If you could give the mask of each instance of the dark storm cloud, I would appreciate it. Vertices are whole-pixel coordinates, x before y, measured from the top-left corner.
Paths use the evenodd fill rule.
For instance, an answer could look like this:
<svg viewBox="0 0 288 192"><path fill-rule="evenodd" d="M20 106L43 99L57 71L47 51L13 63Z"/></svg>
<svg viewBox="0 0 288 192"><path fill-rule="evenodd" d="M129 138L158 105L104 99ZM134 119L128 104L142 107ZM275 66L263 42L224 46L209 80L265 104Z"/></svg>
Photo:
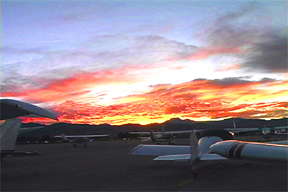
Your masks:
<svg viewBox="0 0 288 192"><path fill-rule="evenodd" d="M277 80L269 78L264 78L258 81L252 81L248 80L249 78L249 76L244 76L242 77L231 77L220 79L218 79L210 80L210 83L223 87L236 86L240 86L240 85L244 86L253 83L259 83L263 84L271 82L275 82Z"/></svg>
<svg viewBox="0 0 288 192"><path fill-rule="evenodd" d="M228 13L224 15L220 16L213 21L212 27L209 27L207 31L206 31L208 43L214 46L235 47L244 45L249 40L257 36L261 33L259 29L257 24L258 20L258 16L254 16L259 10L258 4L252 3L236 11ZM250 19L253 18L253 20Z"/></svg>
<svg viewBox="0 0 288 192"><path fill-rule="evenodd" d="M206 31L207 37L207 41L211 46L218 47L227 47L231 48L236 47L242 47L244 51L245 55L238 55L245 59L241 66L248 71L256 72L277 73L283 73L287 72L287 31L286 26L280 27L276 29L273 24L269 19L269 14L259 3L252 3L240 9L218 17L214 21L210 28ZM283 36L283 30L286 31Z"/></svg>
<svg viewBox="0 0 288 192"><path fill-rule="evenodd" d="M218 85L219 86L227 87L228 86L243 85L250 83L250 81L242 79L244 78L242 77L227 77L229 78L218 79L211 81L213 83Z"/></svg>
<svg viewBox="0 0 288 192"><path fill-rule="evenodd" d="M273 72L279 73L283 73L288 72L287 58L287 38L286 36L282 36L272 35L272 37L268 40L261 43L256 44L253 49L251 54L246 61L243 66L248 68L248 70L254 70L275 73Z"/></svg>

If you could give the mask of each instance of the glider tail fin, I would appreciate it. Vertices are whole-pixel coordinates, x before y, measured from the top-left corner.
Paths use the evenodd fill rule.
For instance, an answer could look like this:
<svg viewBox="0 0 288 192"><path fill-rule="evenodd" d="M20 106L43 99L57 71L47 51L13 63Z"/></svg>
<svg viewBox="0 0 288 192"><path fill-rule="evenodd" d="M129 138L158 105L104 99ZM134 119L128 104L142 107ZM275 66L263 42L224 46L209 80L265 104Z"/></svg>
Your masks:
<svg viewBox="0 0 288 192"><path fill-rule="evenodd" d="M165 125L163 123L162 128L162 136L164 136L165 132Z"/></svg>
<svg viewBox="0 0 288 192"><path fill-rule="evenodd" d="M235 122L236 121L233 121L233 126L235 130L237 128Z"/></svg>
<svg viewBox="0 0 288 192"><path fill-rule="evenodd" d="M66 134L62 133L61 136L62 141L64 142L68 142L70 140L64 135Z"/></svg>
<svg viewBox="0 0 288 192"><path fill-rule="evenodd" d="M155 135L152 129L150 132L151 136L151 140L154 141L155 141L156 137L155 139Z"/></svg>
<svg viewBox="0 0 288 192"><path fill-rule="evenodd" d="M197 158L198 160L198 158L200 154L199 150L198 141L195 131L194 129L191 133L190 138L190 148L191 158L191 162L194 162Z"/></svg>

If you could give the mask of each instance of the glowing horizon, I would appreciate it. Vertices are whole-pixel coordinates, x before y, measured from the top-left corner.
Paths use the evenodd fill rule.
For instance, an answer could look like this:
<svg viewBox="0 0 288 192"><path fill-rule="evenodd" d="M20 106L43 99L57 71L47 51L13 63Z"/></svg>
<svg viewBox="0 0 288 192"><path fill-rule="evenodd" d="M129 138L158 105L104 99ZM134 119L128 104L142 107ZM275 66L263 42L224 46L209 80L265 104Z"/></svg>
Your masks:
<svg viewBox="0 0 288 192"><path fill-rule="evenodd" d="M129 123L146 124L163 122L173 118L189 119L196 121L217 120L237 117L255 119L277 119L287 117L288 105L287 36L285 32L287 28L287 6L284 1L270 2L209 2L189 2L185 1L151 2L143 0L138 2L123 1L120 6L118 1L104 2L90 1L86 3L75 1L68 2L56 1L15 2L3 1L3 37L1 81L1 98L19 99L57 112L60 122L75 123L120 125ZM24 122L36 122L48 124L57 122L44 118L26 118ZM22 14L29 10L29 14Z"/></svg>

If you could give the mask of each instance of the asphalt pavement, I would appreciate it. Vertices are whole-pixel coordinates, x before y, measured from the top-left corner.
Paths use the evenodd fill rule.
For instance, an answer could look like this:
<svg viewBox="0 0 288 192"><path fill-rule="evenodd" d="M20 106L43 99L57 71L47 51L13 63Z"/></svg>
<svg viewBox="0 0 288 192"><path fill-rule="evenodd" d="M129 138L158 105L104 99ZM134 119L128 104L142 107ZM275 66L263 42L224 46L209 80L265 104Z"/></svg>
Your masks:
<svg viewBox="0 0 288 192"><path fill-rule="evenodd" d="M248 165L243 162L233 161L220 161L207 164L199 169L199 174L197 179L193 179L188 162L153 162L151 156L132 156L128 153L139 144L146 144L150 143L133 140L128 141L99 141L89 142L89 147L73 147L71 143L47 144L34 144L16 145L16 150L22 150L37 151L43 154L42 156L24 157L7 157L1 163L1 191L287 191L287 164L269 163L253 163ZM185 144L189 139L184 139L176 142L176 144Z"/></svg>

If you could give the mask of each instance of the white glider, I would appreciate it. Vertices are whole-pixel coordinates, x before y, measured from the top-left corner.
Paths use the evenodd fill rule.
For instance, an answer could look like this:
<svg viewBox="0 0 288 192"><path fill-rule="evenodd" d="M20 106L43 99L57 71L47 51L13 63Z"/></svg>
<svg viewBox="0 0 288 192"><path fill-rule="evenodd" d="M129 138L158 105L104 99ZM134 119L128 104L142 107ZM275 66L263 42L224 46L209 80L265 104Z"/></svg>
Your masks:
<svg viewBox="0 0 288 192"><path fill-rule="evenodd" d="M186 146L176 145L173 146L169 145L139 145L131 151L131 155L148 155L157 156L152 160L161 161L190 161L194 177L198 176L197 175L197 171L200 161L219 160L238 159L247 161L248 160L261 161L265 160L272 161L281 161L287 163L288 155L288 148L287 141L281 141L268 143L252 142L248 142L233 140L223 141L223 138L221 138L221 132L226 130L219 130L219 136L216 135L212 136L206 136L199 139L199 141L197 140L195 132L193 130L190 136L190 146Z"/></svg>
<svg viewBox="0 0 288 192"><path fill-rule="evenodd" d="M279 161L286 162L287 164L288 156L288 150L287 141L276 142L268 143L256 142L252 142L232 140L227 140L229 141L224 141L218 142L210 146L211 151L224 157L231 159L251 161Z"/></svg>

